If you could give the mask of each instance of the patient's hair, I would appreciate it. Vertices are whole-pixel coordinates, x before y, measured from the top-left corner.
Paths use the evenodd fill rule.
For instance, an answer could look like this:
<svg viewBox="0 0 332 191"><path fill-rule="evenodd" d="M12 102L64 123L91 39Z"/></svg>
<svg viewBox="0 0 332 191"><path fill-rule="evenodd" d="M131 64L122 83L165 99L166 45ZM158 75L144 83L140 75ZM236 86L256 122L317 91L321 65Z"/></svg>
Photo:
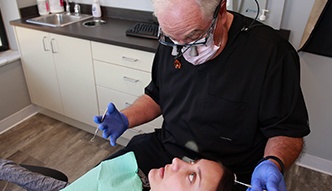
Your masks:
<svg viewBox="0 0 332 191"><path fill-rule="evenodd" d="M223 169L224 170L223 175L220 180L218 185L216 191L235 191L234 174L232 171L223 165L221 163L221 165Z"/></svg>

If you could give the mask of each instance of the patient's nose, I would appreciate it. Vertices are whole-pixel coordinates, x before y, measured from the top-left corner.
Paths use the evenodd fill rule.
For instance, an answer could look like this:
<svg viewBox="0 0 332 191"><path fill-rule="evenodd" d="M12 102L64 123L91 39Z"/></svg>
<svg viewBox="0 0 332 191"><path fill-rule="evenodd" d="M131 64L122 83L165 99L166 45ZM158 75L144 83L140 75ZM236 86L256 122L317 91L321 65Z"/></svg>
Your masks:
<svg viewBox="0 0 332 191"><path fill-rule="evenodd" d="M188 165L188 163L183 161L184 160L182 160L178 158L174 158L172 162L172 169L173 171L177 171L181 168L182 168L186 165Z"/></svg>

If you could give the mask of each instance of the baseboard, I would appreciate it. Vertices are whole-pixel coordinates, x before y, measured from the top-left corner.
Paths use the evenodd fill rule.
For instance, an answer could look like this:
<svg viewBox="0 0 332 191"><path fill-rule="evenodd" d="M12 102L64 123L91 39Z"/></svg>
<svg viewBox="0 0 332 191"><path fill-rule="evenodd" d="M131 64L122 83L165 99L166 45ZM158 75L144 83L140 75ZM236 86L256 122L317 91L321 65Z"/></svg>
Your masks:
<svg viewBox="0 0 332 191"><path fill-rule="evenodd" d="M332 175L332 161L331 161L321 158L308 154L304 153L301 157L296 163L298 165L312 170L320 172L325 174Z"/></svg>
<svg viewBox="0 0 332 191"><path fill-rule="evenodd" d="M32 104L28 106L10 116L0 121L0 134L1 134L10 129L16 125L27 119L32 116L38 113L38 107L36 107L36 106Z"/></svg>

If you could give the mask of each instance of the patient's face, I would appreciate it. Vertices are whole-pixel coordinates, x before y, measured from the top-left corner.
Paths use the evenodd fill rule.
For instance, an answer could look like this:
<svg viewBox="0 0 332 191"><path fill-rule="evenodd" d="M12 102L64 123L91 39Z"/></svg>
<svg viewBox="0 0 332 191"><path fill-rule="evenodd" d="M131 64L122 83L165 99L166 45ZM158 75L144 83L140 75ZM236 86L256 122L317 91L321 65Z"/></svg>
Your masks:
<svg viewBox="0 0 332 191"><path fill-rule="evenodd" d="M151 189L153 191L170 191L168 190L177 191L198 191L202 190L206 191L215 190L223 174L223 170L220 164L216 162L204 159L200 160L193 164L185 162L177 158L173 159L172 164L169 164L162 168L156 169L152 169L149 173L149 178Z"/></svg>

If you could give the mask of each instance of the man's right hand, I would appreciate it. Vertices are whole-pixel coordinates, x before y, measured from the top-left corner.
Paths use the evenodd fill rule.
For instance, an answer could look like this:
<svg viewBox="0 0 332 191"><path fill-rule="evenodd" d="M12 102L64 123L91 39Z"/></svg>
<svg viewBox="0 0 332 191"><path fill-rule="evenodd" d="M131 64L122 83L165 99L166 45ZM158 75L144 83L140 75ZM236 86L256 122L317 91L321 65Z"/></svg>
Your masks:
<svg viewBox="0 0 332 191"><path fill-rule="evenodd" d="M101 122L102 116L94 116L94 122L98 124L98 128L103 131L103 137L106 138L110 137L110 144L113 146L117 145L116 144L116 140L128 129L129 123L127 117L122 113L117 110L113 103L109 103L108 106L108 110L106 114L103 122Z"/></svg>

